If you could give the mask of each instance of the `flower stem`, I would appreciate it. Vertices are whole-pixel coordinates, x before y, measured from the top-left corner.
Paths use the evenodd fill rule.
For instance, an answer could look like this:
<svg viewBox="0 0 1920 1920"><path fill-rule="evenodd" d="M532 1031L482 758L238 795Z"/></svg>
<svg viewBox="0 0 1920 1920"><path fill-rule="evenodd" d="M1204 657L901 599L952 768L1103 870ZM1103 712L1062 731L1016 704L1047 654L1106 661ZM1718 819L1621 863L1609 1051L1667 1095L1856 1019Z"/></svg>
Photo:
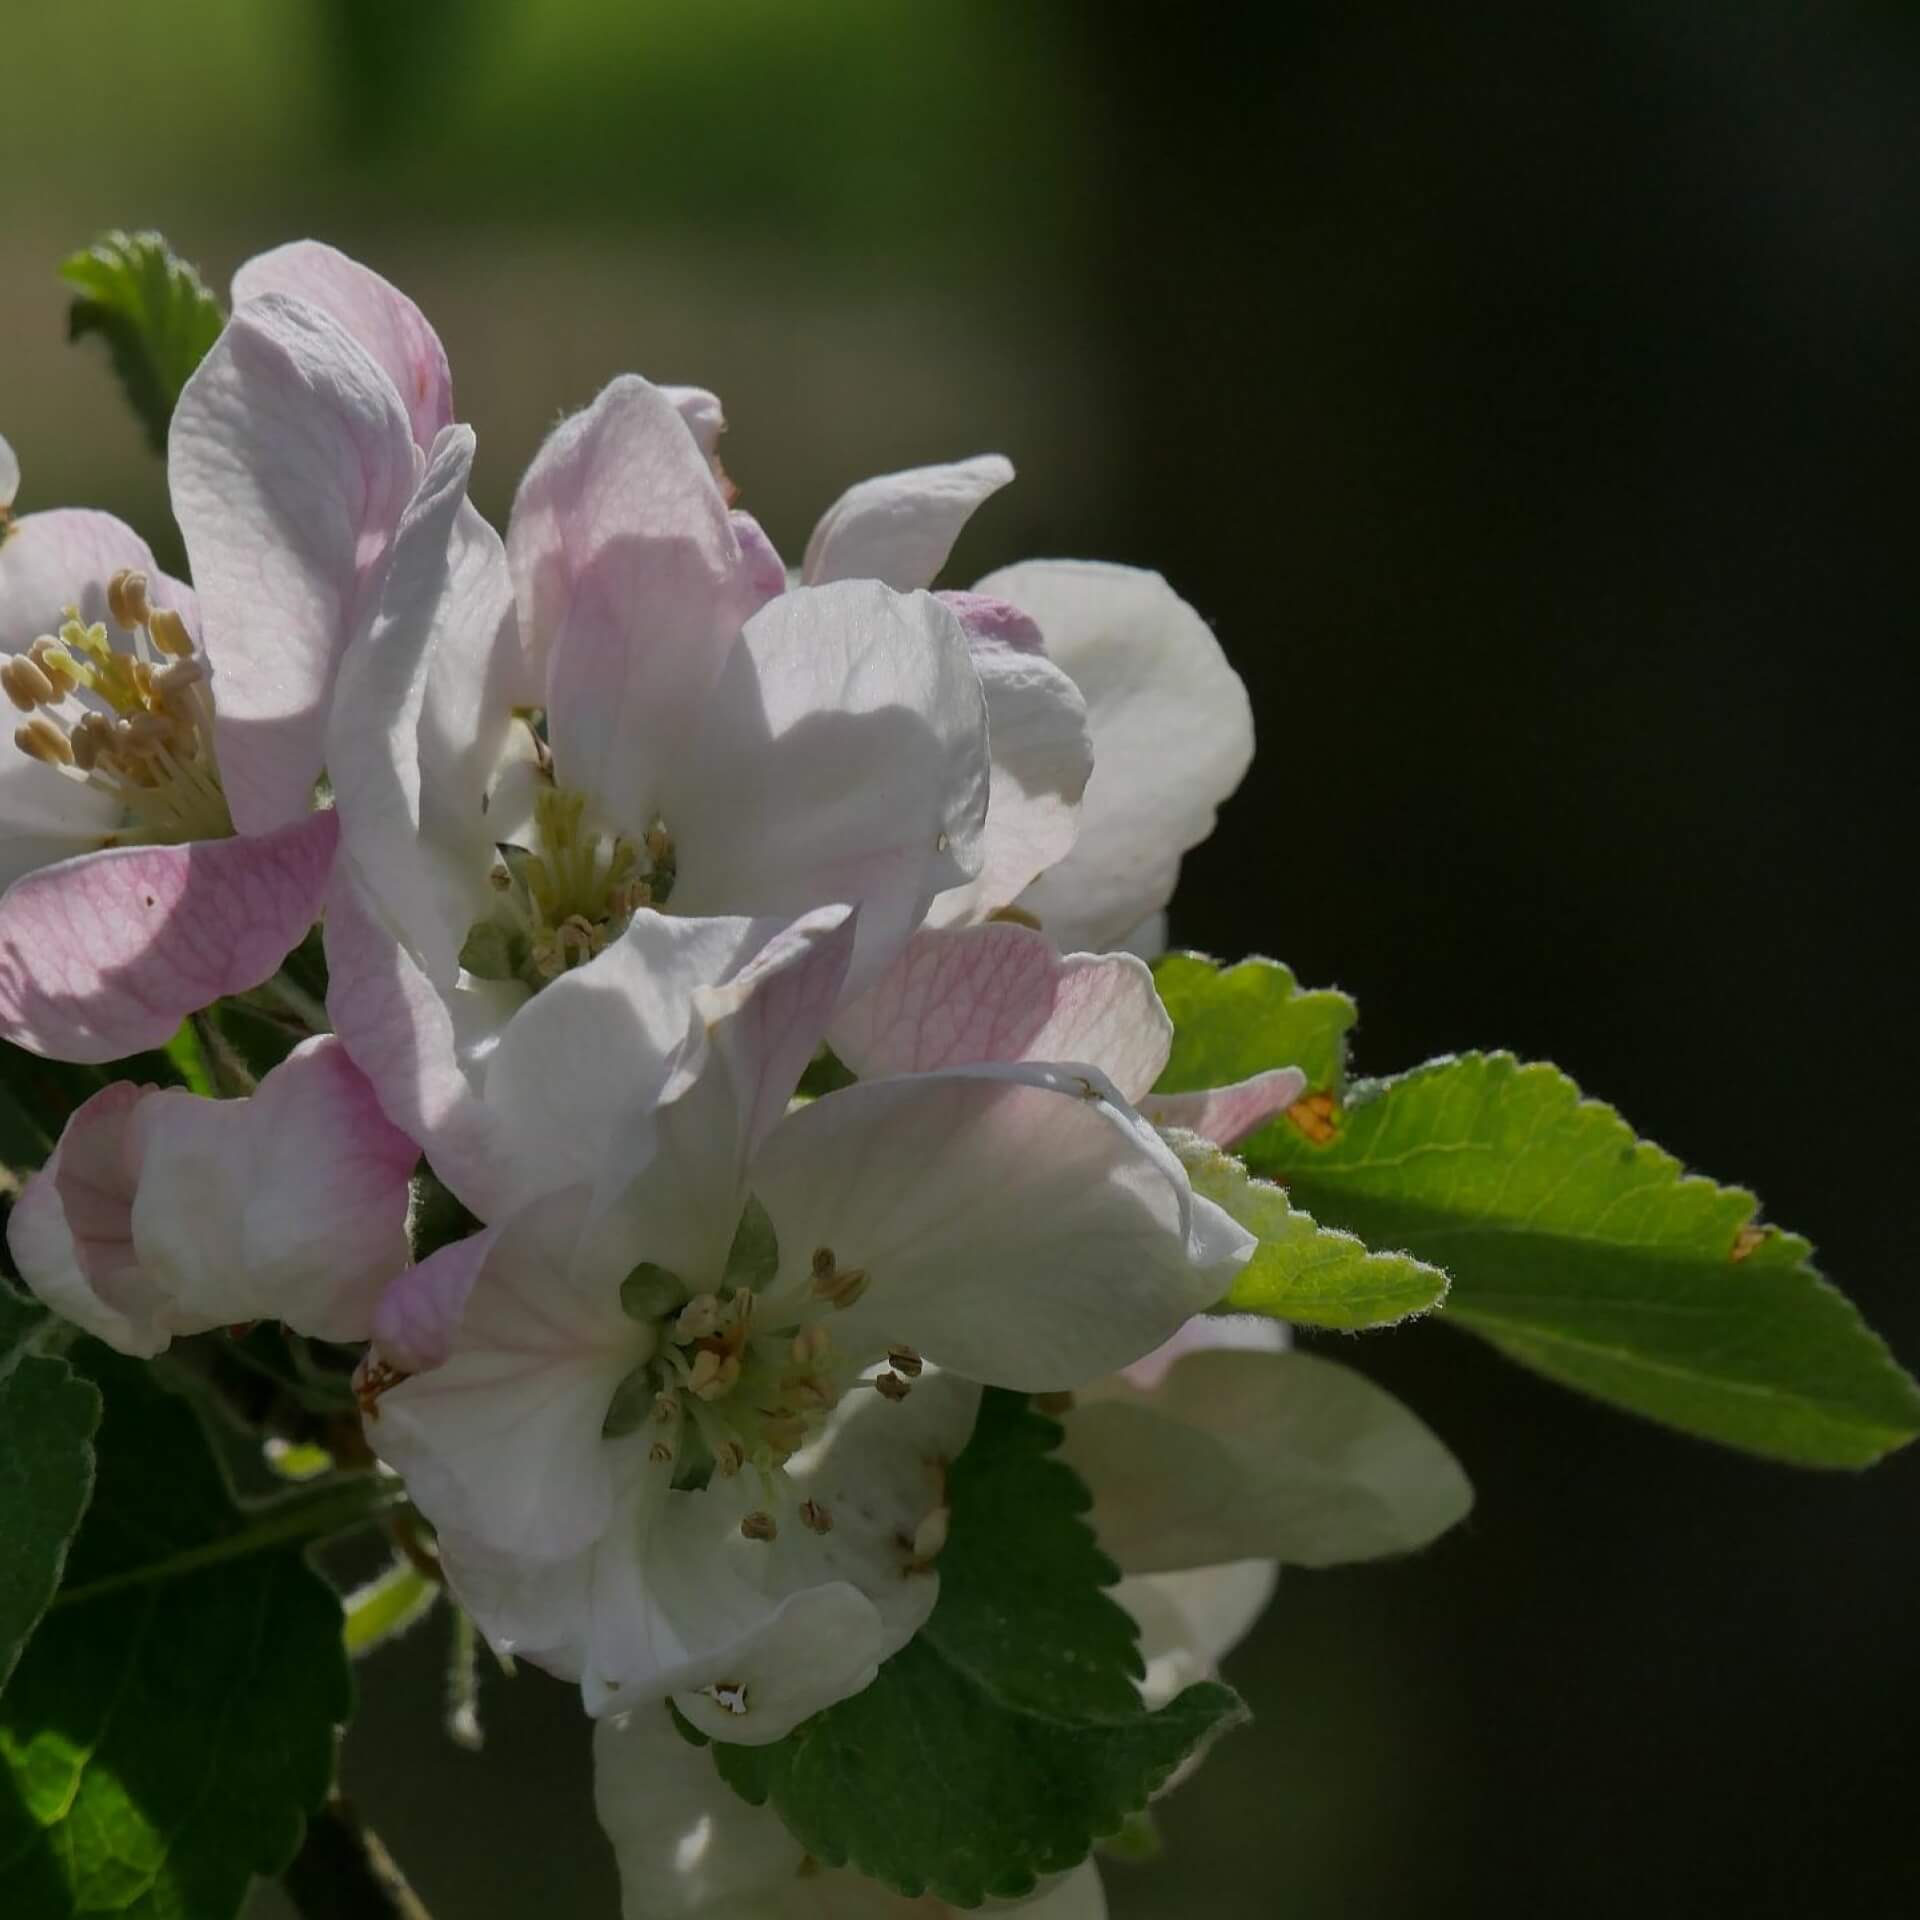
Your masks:
<svg viewBox="0 0 1920 1920"><path fill-rule="evenodd" d="M429 1915L379 1837L366 1826L350 1803L336 1791L309 1821L302 1847L280 1878L283 1890L303 1920L431 1920Z"/></svg>

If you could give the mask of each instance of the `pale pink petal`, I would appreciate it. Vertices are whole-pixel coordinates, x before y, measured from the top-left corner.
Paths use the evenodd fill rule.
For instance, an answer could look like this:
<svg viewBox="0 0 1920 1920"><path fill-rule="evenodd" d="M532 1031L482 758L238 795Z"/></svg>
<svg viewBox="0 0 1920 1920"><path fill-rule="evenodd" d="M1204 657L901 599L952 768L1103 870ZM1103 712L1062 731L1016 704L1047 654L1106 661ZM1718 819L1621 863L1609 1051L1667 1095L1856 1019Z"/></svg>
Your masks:
<svg viewBox="0 0 1920 1920"><path fill-rule="evenodd" d="M786 567L770 537L753 515L735 509L729 517L740 544L753 594L753 611L788 590L789 582Z"/></svg>
<svg viewBox="0 0 1920 1920"><path fill-rule="evenodd" d="M989 789L984 697L957 619L928 595L900 596L868 581L782 594L751 619L709 704L705 727L689 742L662 793L662 813L677 845L676 911L794 916L831 901L862 908L854 980L884 964L920 919L933 896L977 872Z"/></svg>
<svg viewBox="0 0 1920 1920"><path fill-rule="evenodd" d="M928 913L929 925L967 925L1015 902L1036 877L1068 856L1077 836L1080 801L1094 766L1085 705L1075 683L1038 648L1038 629L1014 608L979 595L940 595L957 614L968 637L987 703L992 775L981 871L969 882L940 895Z"/></svg>
<svg viewBox="0 0 1920 1920"><path fill-rule="evenodd" d="M259 1318L279 1320L303 1334L340 1342L366 1339L381 1292L406 1264L409 1181L419 1149L384 1120L368 1085L332 1035L303 1042L243 1100L210 1100L174 1088L154 1094L138 1115L139 1187L133 1205L133 1241L143 1269L165 1300L175 1332L192 1332Z"/></svg>
<svg viewBox="0 0 1920 1920"><path fill-rule="evenodd" d="M1226 1086L1175 1094L1151 1095L1138 1101L1143 1115L1160 1127L1185 1129L1223 1148L1233 1146L1268 1120L1295 1104L1307 1091L1307 1076L1298 1068L1274 1068Z"/></svg>
<svg viewBox="0 0 1920 1920"><path fill-rule="evenodd" d="M107 623L110 636L127 645L127 636L117 634L108 611L106 588L113 575L124 568L146 573L152 604L181 612L191 631L198 632L198 606L191 589L160 572L146 543L122 522L108 514L83 509L57 509L20 517L0 546L0 652L20 653L41 635L56 633L72 606L85 624Z"/></svg>
<svg viewBox="0 0 1920 1920"><path fill-rule="evenodd" d="M1156 574L1124 567L1057 561L1024 563L982 579L976 591L1011 601L1039 621L1050 659L1072 677L1085 697L1096 764L1082 801L1076 845L1019 900L1064 948L1113 948L1171 897L1182 853L1211 833L1219 803L1236 788L1251 758L1254 731L1246 692L1204 620Z"/></svg>
<svg viewBox="0 0 1920 1920"><path fill-rule="evenodd" d="M999 454L876 477L852 486L822 517L808 542L802 572L808 585L848 579L874 579L903 592L931 586L949 556L955 540L980 504L1014 478L1013 465Z"/></svg>
<svg viewBox="0 0 1920 1920"><path fill-rule="evenodd" d="M742 625L760 598L722 496L697 445L667 396L636 376L623 376L549 437L521 482L506 544L530 658L545 665L549 734L560 784L588 795L604 819L633 833L652 825L662 761L683 750Z"/></svg>
<svg viewBox="0 0 1920 1920"><path fill-rule="evenodd" d="M132 1241L132 1209L138 1173L133 1140L133 1114L152 1089L119 1081L98 1092L71 1115L49 1160L29 1179L12 1208L7 1229L8 1244L21 1277L49 1309L124 1353L148 1358L168 1345L172 1332L162 1302L141 1269Z"/></svg>
<svg viewBox="0 0 1920 1920"><path fill-rule="evenodd" d="M321 811L275 833L167 846L138 846L91 853L23 877L0 900L0 1031L17 1043L60 1058L100 1062L166 1043L187 1014L265 982L312 926L326 889L337 837L335 815Z"/></svg>
<svg viewBox="0 0 1920 1920"><path fill-rule="evenodd" d="M716 461L719 442L726 429L722 405L717 396L707 390L689 386L663 385L659 390L683 421L703 456L711 463Z"/></svg>
<svg viewBox="0 0 1920 1920"><path fill-rule="evenodd" d="M1088 1063L1105 1073L1127 1099L1138 1101L1164 1069L1173 1031L1145 966L1128 956L1058 955L1044 935L1010 922L950 931L922 930L875 986L839 1014L830 1036L840 1059L863 1078L993 1062Z"/></svg>
<svg viewBox="0 0 1920 1920"><path fill-rule="evenodd" d="M494 908L486 877L494 863L494 832L485 809L490 779L501 762L524 689L513 592L501 542L465 498L474 445L471 429L454 428L437 443L422 483L401 519L377 610L367 633L342 663L327 735L327 759L347 858L436 983L452 984L467 931Z"/></svg>
<svg viewBox="0 0 1920 1920"><path fill-rule="evenodd" d="M451 377L447 357L438 336L414 302L373 271L325 243L307 240L287 244L251 259L233 276L232 297L235 307L268 294L290 295L324 311L352 337L391 381L405 405L416 444L424 451L454 418Z"/></svg>
<svg viewBox="0 0 1920 1920"><path fill-rule="evenodd" d="M478 1090L478 1059L524 997L522 989L494 989L490 983L445 994L431 981L343 860L327 898L324 937L329 969L328 1010L336 1031L373 1087L388 1118L422 1146L440 1179L471 1211L483 1212L502 1177L486 1112ZM465 1030L455 1008L464 1000L474 1016Z"/></svg>
<svg viewBox="0 0 1920 1920"><path fill-rule="evenodd" d="M0 726L0 892L27 873L99 849L114 839L122 817L121 804L111 795L19 751L6 729Z"/></svg>
<svg viewBox="0 0 1920 1920"><path fill-rule="evenodd" d="M243 305L183 390L168 440L171 493L201 599L205 650L215 673L217 749L226 793L237 826L252 833L283 825L308 810L323 760L328 701L340 659L371 613L392 534L413 491L419 458L400 396L384 373L336 322L313 306L272 293Z"/></svg>
<svg viewBox="0 0 1920 1920"><path fill-rule="evenodd" d="M835 1320L851 1351L902 1343L967 1378L1029 1391L1070 1388L1137 1359L1226 1292L1253 1240L1218 1211L1196 1204L1177 1159L1096 1071L1001 1065L858 1083L798 1109L775 1129L752 1169L751 1184L773 1220L785 1263L805 1262L812 1249L829 1248L839 1269L869 1274L868 1291Z"/></svg>
<svg viewBox="0 0 1920 1920"><path fill-rule="evenodd" d="M380 1297L373 1317L373 1338L381 1358L404 1374L436 1368L450 1357L470 1292L501 1231L492 1226L443 1247L397 1276Z"/></svg>

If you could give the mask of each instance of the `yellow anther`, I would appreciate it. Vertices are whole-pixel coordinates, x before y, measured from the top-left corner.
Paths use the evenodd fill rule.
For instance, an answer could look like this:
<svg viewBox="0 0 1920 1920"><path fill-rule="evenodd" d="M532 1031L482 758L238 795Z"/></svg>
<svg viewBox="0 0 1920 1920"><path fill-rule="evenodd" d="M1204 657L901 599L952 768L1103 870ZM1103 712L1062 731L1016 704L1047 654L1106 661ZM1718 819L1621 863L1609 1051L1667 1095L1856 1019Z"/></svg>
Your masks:
<svg viewBox="0 0 1920 1920"><path fill-rule="evenodd" d="M791 1359L796 1366L813 1367L824 1361L830 1352L832 1343L830 1332L824 1324L816 1323L803 1329L793 1337L790 1350Z"/></svg>
<svg viewBox="0 0 1920 1920"><path fill-rule="evenodd" d="M675 1338L684 1343L709 1337L715 1333L720 1323L720 1302L715 1294L708 1292L694 1295L681 1310L675 1321Z"/></svg>
<svg viewBox="0 0 1920 1920"><path fill-rule="evenodd" d="M741 1369L738 1357L731 1353L720 1354L703 1348L695 1356L687 1382L687 1390L704 1401L718 1400L731 1391L738 1381Z"/></svg>
<svg viewBox="0 0 1920 1920"><path fill-rule="evenodd" d="M117 625L130 632L147 626L152 614L148 593L148 581L145 573L132 569L122 569L111 577L107 589L108 609Z"/></svg>
<svg viewBox="0 0 1920 1920"><path fill-rule="evenodd" d="M14 740L20 751L32 758L53 765L72 765L73 753L67 735L45 716L37 716L15 731Z"/></svg>
<svg viewBox="0 0 1920 1920"><path fill-rule="evenodd" d="M34 713L42 698L36 690L36 681L43 682L47 679L28 659L23 656L9 659L0 668L0 689L17 710L24 714ZM27 673L36 677L29 680Z"/></svg>
<svg viewBox="0 0 1920 1920"><path fill-rule="evenodd" d="M791 1414L774 1414L763 1420L761 1431L768 1447L782 1456L795 1452L804 1444L806 1437L805 1421Z"/></svg>
<svg viewBox="0 0 1920 1920"><path fill-rule="evenodd" d="M163 608L152 611L149 626L149 635L155 648L163 654L177 658L186 658L194 653L193 640L181 615L173 609Z"/></svg>
<svg viewBox="0 0 1920 1920"><path fill-rule="evenodd" d="M745 1466L747 1457L745 1448L736 1439L723 1442L714 1452L715 1470L724 1478L734 1478Z"/></svg>

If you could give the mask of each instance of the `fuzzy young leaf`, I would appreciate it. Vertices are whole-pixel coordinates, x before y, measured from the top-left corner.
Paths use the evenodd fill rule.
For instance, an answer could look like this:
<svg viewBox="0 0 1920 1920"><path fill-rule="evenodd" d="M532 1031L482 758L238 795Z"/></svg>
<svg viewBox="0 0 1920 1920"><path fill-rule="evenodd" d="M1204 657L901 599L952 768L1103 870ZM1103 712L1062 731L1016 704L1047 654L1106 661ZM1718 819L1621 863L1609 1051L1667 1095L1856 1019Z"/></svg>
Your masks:
<svg viewBox="0 0 1920 1920"><path fill-rule="evenodd" d="M1243 1716L1236 1696L1214 1683L1189 1688L1156 1714L1142 1709L1131 1680L1140 1669L1131 1623L1104 1590L1117 1576L1081 1518L1089 1499L1078 1478L1051 1456L1061 1433L1013 1394L987 1393L972 1443L950 1470L951 1530L941 1561L942 1595L926 1627L865 1689L770 1746L713 1745L721 1775L751 1803L771 1804L812 1856L832 1866L849 1865L912 1898L928 1891L962 1907L1030 1892L1038 1878L1072 1868L1097 1840L1118 1832L1192 1751Z"/></svg>
<svg viewBox="0 0 1920 1920"><path fill-rule="evenodd" d="M192 266L180 259L159 234L111 232L62 263L61 276L78 291L69 313L69 339L77 340L93 332L103 336L127 397L157 454L165 451L168 427L180 392L222 330L223 311Z"/></svg>
<svg viewBox="0 0 1920 1920"><path fill-rule="evenodd" d="M1846 1299L1814 1271L1805 1239L1754 1224L1754 1196L1692 1175L1550 1065L1522 1065L1506 1054L1441 1059L1393 1080L1360 1087L1323 1144L1294 1129L1268 1129L1245 1147L1250 1168L1284 1181L1293 1200L1375 1246L1403 1247L1452 1275L1446 1315L1547 1377L1686 1431L1793 1463L1862 1467L1920 1434L1920 1392Z"/></svg>
<svg viewBox="0 0 1920 1920"><path fill-rule="evenodd" d="M1292 1205L1284 1188L1252 1179L1238 1159L1190 1136L1180 1140L1179 1152L1195 1191L1216 1203L1259 1238L1259 1247L1235 1280L1224 1306L1299 1323L1348 1330L1388 1325L1436 1307L1446 1297L1448 1281L1442 1270L1405 1254L1372 1252L1351 1234L1319 1226L1309 1214Z"/></svg>
<svg viewBox="0 0 1920 1920"><path fill-rule="evenodd" d="M279 1872L298 1847L304 1814L319 1804L332 1781L335 1729L349 1710L350 1688L338 1600L293 1545L235 1506L191 1409L159 1387L148 1369L88 1346L75 1363L105 1394L94 1500L68 1558L65 1587L27 1649L0 1704L0 1913L39 1920L110 1911L143 1920L221 1920L237 1911L252 1875Z"/></svg>
<svg viewBox="0 0 1920 1920"><path fill-rule="evenodd" d="M0 1536L7 1544L0 1556L0 1692L4 1690L25 1645L57 1589L70 1544L85 1511L93 1480L92 1436L99 1420L100 1398L94 1386L75 1376L64 1360L34 1351L33 1343L49 1323L46 1315L0 1282Z"/></svg>

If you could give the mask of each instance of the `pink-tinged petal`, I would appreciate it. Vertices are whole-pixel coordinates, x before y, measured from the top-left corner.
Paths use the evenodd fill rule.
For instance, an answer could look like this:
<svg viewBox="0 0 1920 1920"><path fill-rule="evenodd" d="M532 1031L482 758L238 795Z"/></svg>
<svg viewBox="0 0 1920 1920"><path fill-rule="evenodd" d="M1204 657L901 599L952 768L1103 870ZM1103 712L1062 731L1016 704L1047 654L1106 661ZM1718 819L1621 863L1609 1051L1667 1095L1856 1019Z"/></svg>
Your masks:
<svg viewBox="0 0 1920 1920"><path fill-rule="evenodd" d="M242 306L183 390L168 440L170 489L201 600L205 651L215 671L216 733L223 783L235 822L246 833L276 828L308 811L324 754L327 707L339 661L370 615L393 532L414 488L419 458L408 417L392 382L338 323L313 306L271 293Z"/></svg>
<svg viewBox="0 0 1920 1920"><path fill-rule="evenodd" d="M835 1337L854 1351L903 1344L969 1379L1029 1391L1071 1388L1139 1358L1226 1291L1254 1242L1219 1211L1196 1204L1180 1165L1157 1135L1094 1070L1001 1065L859 1083L800 1108L774 1130L751 1172L752 1185L773 1220L786 1267L807 1261L811 1249L829 1248L839 1269L869 1274L867 1293L836 1318Z"/></svg>
<svg viewBox="0 0 1920 1920"><path fill-rule="evenodd" d="M1230 1085L1177 1094L1151 1095L1139 1101L1142 1113L1157 1126L1189 1131L1223 1148L1231 1146L1297 1102L1307 1090L1307 1076L1297 1068L1275 1068Z"/></svg>
<svg viewBox="0 0 1920 1920"><path fill-rule="evenodd" d="M20 1275L47 1307L121 1352L147 1358L162 1350L172 1337L163 1304L141 1269L132 1241L132 1207L138 1177L133 1128L135 1111L152 1089L119 1081L93 1096L72 1114L48 1162L30 1178L13 1207L7 1229L8 1243Z"/></svg>
<svg viewBox="0 0 1920 1920"><path fill-rule="evenodd" d="M515 707L525 696L512 585L500 540L465 498L475 441L463 426L443 434L398 529L377 610L365 638L350 649L340 670L327 736L327 758L346 856L433 980L450 986L458 971L458 953L470 927L493 909L487 876L494 862L494 833L485 810L489 783L505 752Z"/></svg>
<svg viewBox="0 0 1920 1920"><path fill-rule="evenodd" d="M787 591L789 584L787 569L770 537L753 515L735 509L729 517L741 547L753 597L753 610Z"/></svg>
<svg viewBox="0 0 1920 1920"><path fill-rule="evenodd" d="M1080 802L1094 765L1084 701L1072 680L1038 650L1038 630L1013 608L977 595L942 595L967 633L987 704L992 773L981 870L972 880L941 895L928 912L930 926L966 925L1016 901L1034 879L1069 855L1077 835Z"/></svg>
<svg viewBox="0 0 1920 1920"><path fill-rule="evenodd" d="M372 1085L388 1118L422 1146L440 1179L473 1212L485 1211L501 1177L489 1121L476 1084L479 1064L524 993L487 984L442 995L370 898L347 861L341 861L327 898L324 937L329 969L328 1010L336 1032ZM455 1017L463 1002L468 1021Z"/></svg>
<svg viewBox="0 0 1920 1920"><path fill-rule="evenodd" d="M1090 1487L1101 1545L1127 1573L1155 1573L1255 1559L1321 1567L1419 1549L1465 1516L1472 1492L1457 1462L1429 1429L1397 1400L1350 1369L1306 1353L1217 1349L1183 1354L1153 1391L1142 1391L1117 1378L1085 1393L1068 1421L1062 1456Z"/></svg>
<svg viewBox="0 0 1920 1920"><path fill-rule="evenodd" d="M1128 956L1058 955L1043 934L1003 922L953 931L922 930L875 986L837 1017L830 1036L841 1059L863 1078L996 1062L1088 1063L1104 1072L1128 1100L1138 1100L1165 1068L1173 1031L1145 966Z"/></svg>
<svg viewBox="0 0 1920 1920"><path fill-rule="evenodd" d="M373 1317L373 1338L381 1358L402 1373L425 1372L450 1358L470 1293L499 1236L500 1228L491 1226L441 1248L396 1277L379 1300Z"/></svg>
<svg viewBox="0 0 1920 1920"><path fill-rule="evenodd" d="M381 1292L406 1264L409 1181L419 1149L383 1119L371 1089L332 1035L303 1042L243 1100L209 1100L174 1088L155 1093L139 1114L139 1185L133 1205L133 1241L142 1267L166 1302L175 1332L198 1331L258 1318L276 1319L309 1336L340 1342L366 1339Z"/></svg>
<svg viewBox="0 0 1920 1920"><path fill-rule="evenodd" d="M664 385L658 389L678 414L690 433L704 458L710 463L716 462L719 442L726 429L723 407L717 396L707 390L689 386Z"/></svg>
<svg viewBox="0 0 1920 1920"><path fill-rule="evenodd" d="M977 872L988 793L988 746L984 697L957 619L928 595L901 596L868 581L782 594L750 620L709 703L707 718L662 789L662 812L677 845L676 913L744 912L791 917L831 901L860 906L859 944L848 991L874 975L916 926L933 896Z"/></svg>
<svg viewBox="0 0 1920 1920"><path fill-rule="evenodd" d="M424 451L454 418L451 376L446 353L436 333L414 302L376 273L327 244L309 240L287 244L251 259L233 276L232 297L235 307L269 294L289 296L324 311L352 337L391 381L406 408L416 444Z"/></svg>
<svg viewBox="0 0 1920 1920"><path fill-rule="evenodd" d="M366 1429L373 1445L407 1480L410 1492L435 1525L470 1535L493 1550L547 1561L584 1550L601 1534L612 1514L613 1482L602 1431L614 1390L631 1369L651 1355L651 1335L620 1310L621 1270L575 1259L586 1197L571 1189L537 1202L505 1224L465 1283L465 1297L441 1362L386 1391ZM456 1274L444 1284L450 1296L464 1283ZM419 1309L431 1331L433 1304Z"/></svg>
<svg viewBox="0 0 1920 1920"><path fill-rule="evenodd" d="M1015 477L1012 464L999 454L876 477L852 486L822 517L808 542L802 572L808 585L848 579L874 579L903 592L932 586L963 527L983 502Z"/></svg>
<svg viewBox="0 0 1920 1920"><path fill-rule="evenodd" d="M1059 561L1023 563L983 579L975 590L1013 602L1039 621L1050 659L1072 677L1085 697L1096 764L1084 795L1075 847L1019 901L1064 948L1108 949L1118 944L1171 897L1182 853L1211 833L1219 803L1236 788L1252 755L1254 727L1245 690L1206 624L1157 574L1118 566Z"/></svg>
<svg viewBox="0 0 1920 1920"><path fill-rule="evenodd" d="M6 730L0 728L0 892L28 873L100 848L114 838L123 811L113 796L19 751Z"/></svg>
<svg viewBox="0 0 1920 1920"><path fill-rule="evenodd" d="M274 833L170 846L127 847L88 854L23 877L0 900L0 1033L36 1051L76 1061L106 1061L167 1042L185 1015L265 982L312 925L326 891L337 837L335 816L323 811Z"/></svg>
<svg viewBox="0 0 1920 1920"><path fill-rule="evenodd" d="M56 633L72 606L86 624L107 623L110 636L116 632L107 605L106 586L116 572L128 568L147 574L151 603L180 612L192 631L198 632L198 606L191 589L160 572L146 543L122 522L108 514L83 509L60 509L22 516L0 544L0 652L21 653L40 635Z"/></svg>
<svg viewBox="0 0 1920 1920"><path fill-rule="evenodd" d="M634 833L652 825L660 765L683 750L740 629L759 598L724 500L693 437L666 395L637 377L623 376L552 434L534 459L516 498L506 543L531 659L545 663L549 736L560 783L590 796L603 819Z"/></svg>

